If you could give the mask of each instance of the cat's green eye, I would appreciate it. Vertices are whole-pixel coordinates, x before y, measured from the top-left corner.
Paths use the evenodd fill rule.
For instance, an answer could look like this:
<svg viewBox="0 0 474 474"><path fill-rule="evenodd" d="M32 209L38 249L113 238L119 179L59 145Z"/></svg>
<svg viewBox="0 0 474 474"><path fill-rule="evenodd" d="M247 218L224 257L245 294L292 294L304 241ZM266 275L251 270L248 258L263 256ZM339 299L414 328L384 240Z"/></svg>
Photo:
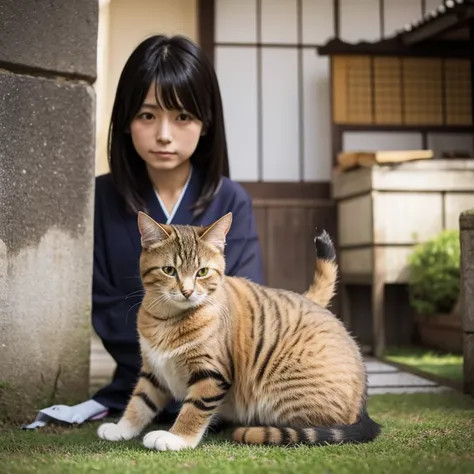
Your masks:
<svg viewBox="0 0 474 474"><path fill-rule="evenodd" d="M204 277L208 274L209 270L209 268L202 268L198 270L197 275L199 277Z"/></svg>
<svg viewBox="0 0 474 474"><path fill-rule="evenodd" d="M162 270L166 275L171 276L175 276L176 274L176 270L174 267L170 266L164 266L166 267L162 267Z"/></svg>

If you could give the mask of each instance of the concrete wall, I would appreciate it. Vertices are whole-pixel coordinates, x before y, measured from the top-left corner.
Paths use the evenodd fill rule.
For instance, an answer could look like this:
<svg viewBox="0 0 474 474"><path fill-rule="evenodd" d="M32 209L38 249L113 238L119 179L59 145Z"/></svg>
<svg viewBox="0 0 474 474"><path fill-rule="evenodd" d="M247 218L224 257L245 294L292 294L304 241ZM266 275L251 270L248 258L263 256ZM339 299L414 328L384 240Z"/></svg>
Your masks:
<svg viewBox="0 0 474 474"><path fill-rule="evenodd" d="M0 419L17 419L23 422L37 410L53 403L69 403L83 401L88 395L92 245L95 121L95 94L91 84L95 81L98 7L97 0L5 0L0 3L0 221Z"/></svg>
<svg viewBox="0 0 474 474"><path fill-rule="evenodd" d="M96 174L102 174L108 171L107 154L107 134L112 106L119 77L124 64L135 47L145 38L154 34L182 34L196 41L197 37L197 0L121 0L100 0L98 52L98 79L95 87L97 95L97 137L96 160Z"/></svg>

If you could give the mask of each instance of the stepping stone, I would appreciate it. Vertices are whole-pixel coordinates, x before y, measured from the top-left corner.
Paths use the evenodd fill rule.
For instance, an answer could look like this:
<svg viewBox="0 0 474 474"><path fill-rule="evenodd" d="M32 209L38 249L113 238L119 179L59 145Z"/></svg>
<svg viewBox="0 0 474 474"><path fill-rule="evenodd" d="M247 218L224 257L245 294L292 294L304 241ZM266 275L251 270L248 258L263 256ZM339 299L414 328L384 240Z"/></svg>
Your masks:
<svg viewBox="0 0 474 474"><path fill-rule="evenodd" d="M375 360L364 360L364 363L366 367L366 369L369 374L372 373L386 373L399 372L399 369L391 365Z"/></svg>
<svg viewBox="0 0 474 474"><path fill-rule="evenodd" d="M434 386L438 385L434 382L415 375L404 372L395 372L391 373L368 373L368 383L369 387L394 387L396 386L403 387L412 386L410 387Z"/></svg>
<svg viewBox="0 0 474 474"><path fill-rule="evenodd" d="M368 387L368 395L387 394L391 393L393 394L416 393L427 393L431 392L434 393L445 392L453 389L443 386L429 386L419 387L415 386L409 387L390 387Z"/></svg>

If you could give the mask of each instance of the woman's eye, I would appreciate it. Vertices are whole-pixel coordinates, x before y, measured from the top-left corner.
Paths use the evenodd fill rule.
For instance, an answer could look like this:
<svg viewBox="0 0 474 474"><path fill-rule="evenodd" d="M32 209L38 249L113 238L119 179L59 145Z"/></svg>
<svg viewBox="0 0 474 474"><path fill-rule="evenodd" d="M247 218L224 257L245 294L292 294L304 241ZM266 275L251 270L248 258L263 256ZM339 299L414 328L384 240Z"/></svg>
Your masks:
<svg viewBox="0 0 474 474"><path fill-rule="evenodd" d="M167 275L171 276L175 276L176 274L176 269L174 267L168 266L164 266L166 267L162 267L162 271Z"/></svg>
<svg viewBox="0 0 474 474"><path fill-rule="evenodd" d="M190 115L185 113L182 113L178 115L177 120L180 121L184 121L191 120L191 116Z"/></svg>
<svg viewBox="0 0 474 474"><path fill-rule="evenodd" d="M152 120L154 118L152 114L148 112L144 112L140 114L139 113L138 118L146 120Z"/></svg>
<svg viewBox="0 0 474 474"><path fill-rule="evenodd" d="M200 268L202 269L198 270L197 275L199 277L203 277L207 275L209 271L209 269L207 268Z"/></svg>

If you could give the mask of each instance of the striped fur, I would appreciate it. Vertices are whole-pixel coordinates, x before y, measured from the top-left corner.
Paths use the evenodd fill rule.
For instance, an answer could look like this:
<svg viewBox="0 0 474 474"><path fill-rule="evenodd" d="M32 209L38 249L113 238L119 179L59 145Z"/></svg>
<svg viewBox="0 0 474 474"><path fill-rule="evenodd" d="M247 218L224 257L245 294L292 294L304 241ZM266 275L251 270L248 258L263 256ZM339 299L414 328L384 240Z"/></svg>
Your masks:
<svg viewBox="0 0 474 474"><path fill-rule="evenodd" d="M325 230L317 231L314 239L316 250L316 267L313 280L305 296L325 308L329 303L334 295L335 291L335 286L337 279L337 270L335 250L329 235Z"/></svg>
<svg viewBox="0 0 474 474"><path fill-rule="evenodd" d="M366 413L366 376L359 348L340 321L325 308L333 296L337 273L334 247L326 231L316 233L315 241L317 260L314 280L305 295L259 285L242 278L225 276L224 244L231 222L230 213L206 228L159 225L141 212L139 221L143 250L140 263L145 294L138 316L138 326L143 363L139 380L122 418L117 424L109 423L100 426L98 432L101 438L110 440L129 439L139 434L172 397L183 402L179 415L169 431L151 431L143 439L145 447L160 450L175 450L197 447L212 420L219 419L234 426L230 438L239 443L280 445L364 442L373 440L379 434L379 427Z"/></svg>

